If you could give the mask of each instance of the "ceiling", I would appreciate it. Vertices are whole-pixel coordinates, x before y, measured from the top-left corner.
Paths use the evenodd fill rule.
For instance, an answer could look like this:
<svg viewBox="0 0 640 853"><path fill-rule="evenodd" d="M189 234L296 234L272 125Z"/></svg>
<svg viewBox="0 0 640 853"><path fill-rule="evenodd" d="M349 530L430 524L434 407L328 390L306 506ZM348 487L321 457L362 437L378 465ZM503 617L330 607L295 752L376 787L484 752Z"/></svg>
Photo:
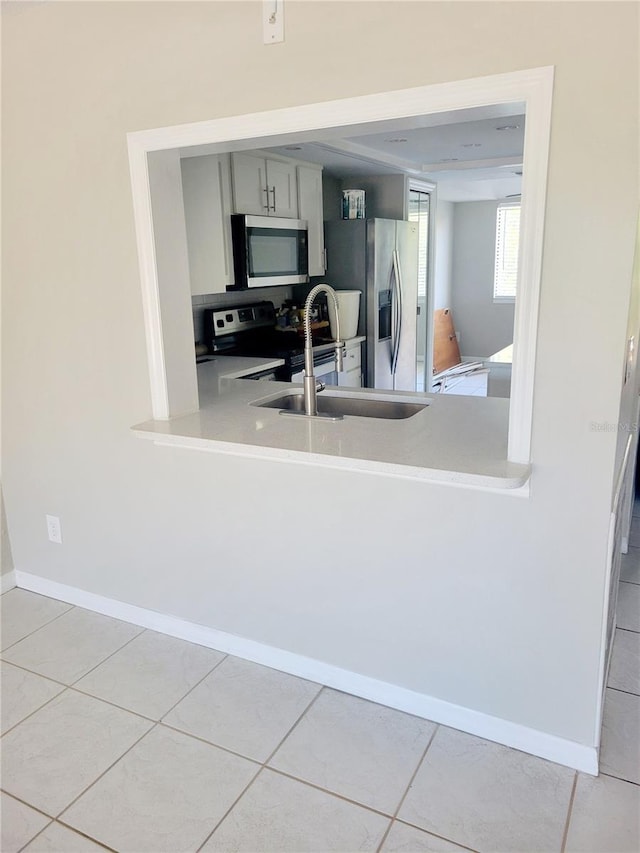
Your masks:
<svg viewBox="0 0 640 853"><path fill-rule="evenodd" d="M343 133L313 141L295 140L267 149L287 156L323 165L326 174L341 180L366 176L402 173L438 184L438 197L443 200L462 201L502 198L520 193L524 143L525 115L520 105L511 105L507 113L502 105L444 113L393 123L369 133Z"/></svg>

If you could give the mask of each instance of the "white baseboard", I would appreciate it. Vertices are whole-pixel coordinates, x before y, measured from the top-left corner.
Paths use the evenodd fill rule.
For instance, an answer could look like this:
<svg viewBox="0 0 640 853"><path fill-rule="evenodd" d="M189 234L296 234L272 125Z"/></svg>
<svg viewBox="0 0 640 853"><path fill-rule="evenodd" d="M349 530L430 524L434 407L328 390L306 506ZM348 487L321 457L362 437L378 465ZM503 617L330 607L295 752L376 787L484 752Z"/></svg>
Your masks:
<svg viewBox="0 0 640 853"><path fill-rule="evenodd" d="M16 577L16 573L13 569L11 571L0 576L0 595L8 591L13 588L17 586Z"/></svg>
<svg viewBox="0 0 640 853"><path fill-rule="evenodd" d="M14 576L18 587L44 595L149 629L192 642L328 686L335 689L460 730L593 775L598 774L598 755L596 747L577 743L445 701L284 650L168 615L125 603L17 570Z"/></svg>

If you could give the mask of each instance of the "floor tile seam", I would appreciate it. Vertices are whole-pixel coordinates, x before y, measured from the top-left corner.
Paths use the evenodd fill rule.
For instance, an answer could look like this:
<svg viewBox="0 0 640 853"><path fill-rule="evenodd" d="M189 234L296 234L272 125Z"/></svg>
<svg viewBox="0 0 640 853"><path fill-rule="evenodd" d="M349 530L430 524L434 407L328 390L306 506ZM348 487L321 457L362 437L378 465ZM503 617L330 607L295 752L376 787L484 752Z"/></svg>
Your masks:
<svg viewBox="0 0 640 853"><path fill-rule="evenodd" d="M58 818L53 822L59 824L79 835L87 839L111 853L120 853L116 849L107 845L103 842L81 830L80 830L73 826Z"/></svg>
<svg viewBox="0 0 640 853"><path fill-rule="evenodd" d="M70 686L67 689L73 692L104 704L137 717L147 722L155 724L160 721L152 717L149 717L139 712L118 704L112 701L88 692L79 688L80 687Z"/></svg>
<svg viewBox="0 0 640 853"><path fill-rule="evenodd" d="M166 717L183 701L213 673L226 659L230 657L229 654L220 652L217 650L211 649L224 656L213 666L177 701L164 713L161 716L157 722L164 723Z"/></svg>
<svg viewBox="0 0 640 853"><path fill-rule="evenodd" d="M136 639L142 635L147 629L141 627L140 630L132 637L80 676L69 684L71 688L84 678L96 670L100 666L105 663L125 648ZM116 620L120 622L124 620ZM127 624L134 624L132 623L124 623Z"/></svg>
<svg viewBox="0 0 640 853"><path fill-rule="evenodd" d="M264 769L264 766L259 766L256 773L255 773L247 784L241 791L227 810L202 842L196 849L196 853L200 853L202 849L208 842L217 830L222 824L251 787Z"/></svg>
<svg viewBox="0 0 640 853"><path fill-rule="evenodd" d="M261 760L254 758L225 746L207 739L203 737L184 730L160 720L155 724L163 728L194 740L213 748L218 749L226 753L260 767L266 766Z"/></svg>
<svg viewBox="0 0 640 853"><path fill-rule="evenodd" d="M633 629L624 628L619 626L616 626L616 631L623 631L629 633L640 633L640 632Z"/></svg>
<svg viewBox="0 0 640 853"><path fill-rule="evenodd" d="M73 605L69 605L66 609L35 629L14 642L5 647L2 647L1 654L3 654L14 646L33 635L44 628L47 627L77 607ZM49 599L60 603L64 603L66 602L61 602L57 599Z"/></svg>
<svg viewBox="0 0 640 853"><path fill-rule="evenodd" d="M634 786L640 788L640 783L615 774L611 772L607 772L600 769L599 775L603 776L607 776L607 777L616 779L620 781L625 782Z"/></svg>
<svg viewBox="0 0 640 853"><path fill-rule="evenodd" d="M13 661L7 660L0 655L0 661L8 665L21 670L29 674L34 675L45 680L53 683L64 688L68 688L70 685L49 676L46 676L29 668L23 664L14 663Z"/></svg>
<svg viewBox="0 0 640 853"><path fill-rule="evenodd" d="M638 584L631 581L619 580L619 583L622 584L627 584L633 586L637 586Z"/></svg>
<svg viewBox="0 0 640 853"><path fill-rule="evenodd" d="M612 686L609 684L607 684L607 689L626 694L627 695L635 696L640 698L640 694L633 691L620 688Z"/></svg>
<svg viewBox="0 0 640 853"><path fill-rule="evenodd" d="M263 769L267 770L316 790L347 803L358 807L367 811L378 815L391 821L393 818L391 811L387 812L357 800L351 798L334 790L322 787L322 786L307 779L296 776L291 773L284 771L272 766L264 765Z"/></svg>
<svg viewBox="0 0 640 853"><path fill-rule="evenodd" d="M48 675L44 675L40 672L30 668L24 664L16 663L3 657L5 652L14 646L7 648L0 653L0 659L3 662L60 685L66 688L72 688L80 681L128 645L134 640L138 638L146 629L142 628L136 635L128 640L121 646L109 654L75 680L67 683Z"/></svg>
<svg viewBox="0 0 640 853"><path fill-rule="evenodd" d="M75 829L53 818L46 826L42 828L39 832L17 851L17 853L21 853L47 830L52 826L54 826L58 823L96 844L98 846L113 853L118 853L118 851L113 850L113 848L108 847L85 833Z"/></svg>
<svg viewBox="0 0 640 853"><path fill-rule="evenodd" d="M377 849L377 853L380 853L391 829L418 773L423 764L426 755L440 727L439 723L435 725L434 729L430 736L427 744L422 752L414 770L392 816L392 819Z"/></svg>
<svg viewBox="0 0 640 853"><path fill-rule="evenodd" d="M139 744L141 740L151 733L157 727L158 723L153 723L153 725L140 736L121 754L104 769L99 775L56 815L55 819L60 822L64 823L76 831L74 827L61 820L61 816L67 811L83 796L94 786L120 761L133 749Z"/></svg>
<svg viewBox="0 0 640 853"><path fill-rule="evenodd" d="M45 708L55 700L61 698L67 690L71 689L65 685L60 685L64 687L60 692L53 696L16 723L0 735L0 740L4 738L36 714Z"/></svg>
<svg viewBox="0 0 640 853"><path fill-rule="evenodd" d="M77 693L97 700L118 709L139 717L149 722L156 723L162 722L164 716L168 715L183 699L209 675L223 661L220 661L210 670L191 688L179 699L174 703L168 711L164 712L162 716L158 718L148 716L131 708L90 692L77 686L82 679L75 682L67 688Z"/></svg>
<svg viewBox="0 0 640 853"><path fill-rule="evenodd" d="M276 746L262 763L264 766L268 766L270 762L285 742L298 726L309 711L314 706L321 694L325 691L326 685L318 684L319 689L291 726L286 733L280 740ZM317 684L317 682L311 682Z"/></svg>
<svg viewBox="0 0 640 853"><path fill-rule="evenodd" d="M46 812L40 807L32 804L26 800L3 787L0 787L0 791L11 798L37 812L50 820L50 822L55 820L55 816Z"/></svg>
<svg viewBox="0 0 640 853"><path fill-rule="evenodd" d="M565 853L569 831L573 808L578 779L578 773L576 772L574 776L571 793L568 806L567 813L563 830L562 840L560 849L561 853Z"/></svg>
<svg viewBox="0 0 640 853"><path fill-rule="evenodd" d="M466 845L449 837L440 835L432 830L428 830L421 826L406 819L397 817L393 819L393 823L399 823L447 842L461 848L470 853L478 853L480 852Z"/></svg>
<svg viewBox="0 0 640 853"><path fill-rule="evenodd" d="M48 823L31 838L16 851L16 853L20 853L34 841L47 829L55 823L55 819L51 819Z"/></svg>

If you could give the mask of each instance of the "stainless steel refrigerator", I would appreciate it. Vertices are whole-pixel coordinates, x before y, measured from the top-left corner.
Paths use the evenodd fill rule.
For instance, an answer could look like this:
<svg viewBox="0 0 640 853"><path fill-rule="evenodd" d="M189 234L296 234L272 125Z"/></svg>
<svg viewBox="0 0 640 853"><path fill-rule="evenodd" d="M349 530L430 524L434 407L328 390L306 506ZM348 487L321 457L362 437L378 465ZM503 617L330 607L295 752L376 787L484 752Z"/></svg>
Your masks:
<svg viewBox="0 0 640 853"><path fill-rule="evenodd" d="M415 391L417 366L418 226L414 222L381 219L325 221L325 244L327 252L327 268L324 280L337 290L353 289L362 291L358 335L366 335L364 374L366 387L375 388Z"/></svg>

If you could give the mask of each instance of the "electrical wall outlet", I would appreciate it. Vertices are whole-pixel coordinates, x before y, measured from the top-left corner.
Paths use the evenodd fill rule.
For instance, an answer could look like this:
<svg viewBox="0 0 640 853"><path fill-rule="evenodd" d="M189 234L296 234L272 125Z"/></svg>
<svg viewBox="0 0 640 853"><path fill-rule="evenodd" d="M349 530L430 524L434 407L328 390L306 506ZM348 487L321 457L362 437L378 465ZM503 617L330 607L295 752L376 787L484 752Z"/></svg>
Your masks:
<svg viewBox="0 0 640 853"><path fill-rule="evenodd" d="M59 517L48 515L46 515L47 528L48 532L48 537L50 541L58 544L62 544L61 526Z"/></svg>

